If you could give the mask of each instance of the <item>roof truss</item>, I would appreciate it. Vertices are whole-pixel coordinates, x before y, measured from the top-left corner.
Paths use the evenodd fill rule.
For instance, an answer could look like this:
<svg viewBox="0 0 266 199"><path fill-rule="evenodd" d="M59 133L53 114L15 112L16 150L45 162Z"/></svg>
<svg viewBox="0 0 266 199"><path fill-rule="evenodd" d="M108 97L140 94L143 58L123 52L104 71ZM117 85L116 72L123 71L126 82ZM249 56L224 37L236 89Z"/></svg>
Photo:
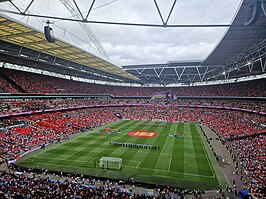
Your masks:
<svg viewBox="0 0 266 199"><path fill-rule="evenodd" d="M125 80L126 79L136 81L138 80L138 78L129 73L126 72L117 66L107 61L85 51L84 50L71 45L63 41L58 40L54 43L49 43L45 38L43 34L21 23L9 18L0 16L0 41L4 41L10 43L10 45L14 44L20 48L28 49L26 55L31 54L28 52L35 52L33 53L41 55L37 57L33 55L30 55L36 60L44 61L44 57L53 57L52 60L46 60L50 63L54 63L57 58L68 60L77 64L85 65L83 67L94 68L99 71L103 71L106 76L110 75L110 77L115 76L119 79ZM18 56L24 55L20 52L17 52ZM31 4L34 2L31 0ZM27 6L29 7L32 5Z"/></svg>
<svg viewBox="0 0 266 199"><path fill-rule="evenodd" d="M210 69L215 67L217 66L203 66L199 65L193 66L175 66L168 64L167 66L165 65L160 64L156 65L155 63L154 67L151 65L143 65L142 69L139 64L137 67L132 66L124 67L124 71L125 70L133 74L143 80L154 81L153 83L159 83L163 84L176 83L184 82L191 83L197 81L202 81L206 80L206 75L209 70Z"/></svg>
<svg viewBox="0 0 266 199"><path fill-rule="evenodd" d="M162 11L161 7L158 4L156 0L153 1L156 8L154 11L157 12L161 21L160 23L150 24L152 23L139 23L117 22L112 21L92 20L88 20L90 13L93 8L95 1L96 0L93 0L87 13L85 18L81 11L80 7L81 5L75 0L73 0L74 5L75 9L77 9L78 18L77 19L61 17L46 15L34 14L30 12L29 11L30 8L35 0L31 0L28 4L25 10L20 9L16 4L16 1L9 1L11 5L15 8L15 12L14 10L5 10L1 9L1 11L18 15L43 18L70 21L84 23L100 24L111 25L135 26L157 27L159 28L176 27L228 27L231 25L229 24L168 24L168 22L172 14L178 0L174 0L166 19L163 18Z"/></svg>

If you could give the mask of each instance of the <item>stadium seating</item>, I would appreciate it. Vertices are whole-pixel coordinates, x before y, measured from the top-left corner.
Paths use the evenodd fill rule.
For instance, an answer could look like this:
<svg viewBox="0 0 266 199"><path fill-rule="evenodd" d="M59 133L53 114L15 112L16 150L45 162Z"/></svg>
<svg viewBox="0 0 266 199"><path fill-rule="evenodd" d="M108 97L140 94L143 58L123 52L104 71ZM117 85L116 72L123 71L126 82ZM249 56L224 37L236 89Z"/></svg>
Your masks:
<svg viewBox="0 0 266 199"><path fill-rule="evenodd" d="M266 166L265 168L266 162L266 135L260 135L260 136L243 139L235 140L229 142L230 147L231 147L236 154L236 155L239 159L240 165L241 166L239 170L241 176L250 179L249 183L246 184L247 187L250 187L251 191L258 194L258 197L262 197L266 195L265 187L266 183ZM245 170L241 169L241 167L245 168Z"/></svg>
<svg viewBox="0 0 266 199"><path fill-rule="evenodd" d="M39 129L43 132L48 130L53 133L57 132L65 132L71 134L71 132L75 130L75 127L82 131L81 127L88 128L93 128L102 124L104 121L108 123L108 119L113 118L109 121L113 121L116 119L113 114L115 112L124 112L122 114L124 118L135 119L140 119L152 120L152 119L173 121L186 122L190 121L205 124L211 128L221 137L230 138L258 134L264 132L264 128L260 124L265 124L265 117L262 116L234 111L221 110L197 108L189 108L177 107L173 108L169 107L161 107L152 106L147 107L135 107L113 108L113 113L110 108L88 109L81 109L65 112L58 112L42 114L32 115L25 117L20 117L16 118L16 121L23 121L16 124L22 124L29 126L34 126L34 129ZM0 126L10 126L10 120L4 120ZM60 126L68 126L70 127L61 129ZM17 130L12 128L12 131L18 132ZM92 115L89 117L85 116L87 115ZM12 124L16 123L12 120Z"/></svg>
<svg viewBox="0 0 266 199"><path fill-rule="evenodd" d="M80 110L68 112L58 112L35 115L24 117L20 117L16 118L16 120L12 122L12 127L10 124L10 119L3 120L1 125L9 128L1 131L0 147L0 151L2 151L2 158L13 159L18 155L36 146L41 145L45 143L52 143L60 139L67 139L71 135L82 132L89 129L93 128L115 121L115 116L110 112L112 111L106 112L102 111L99 109L88 109L84 110Z"/></svg>
<svg viewBox="0 0 266 199"><path fill-rule="evenodd" d="M132 191L132 189L126 188L122 186L117 185L117 182L110 180L104 180L100 185L94 178L88 179L82 178L82 180L78 180L70 178L66 178L63 180L57 180L53 178L49 178L39 177L34 174L30 176L22 176L18 174L3 173L0 177L0 198L5 198L4 195L8 198L59 198L80 199L84 198L119 199L154 199L154 196L148 193L139 193L139 191ZM190 192L188 190L179 188L175 189L169 187L165 187L160 189L161 190L156 191L157 198L172 198L169 193L171 191L175 198L185 198L186 195L197 195L201 196L202 193L198 190L194 190ZM6 194L1 195L1 191Z"/></svg>
<svg viewBox="0 0 266 199"><path fill-rule="evenodd" d="M118 118L114 116L114 112L120 112L123 118L145 120L163 120L185 122L195 122L203 124L211 128L220 138L236 138L238 139L227 142L239 161L239 171L244 178L250 179L244 183L255 192L264 196L266 173L265 163L266 156L265 152L266 138L263 134L265 131L266 117L260 115L237 111L216 109L186 107L162 106L157 105L188 105L219 106L248 109L259 112L266 112L265 101L250 101L199 99L182 99L172 102L168 102L165 100L114 98L102 98L98 99L78 98L70 98L64 99L58 98L56 99L31 99L1 100L0 115L17 113L40 110L59 108L65 108L94 105L121 104L149 104L153 106L99 108L91 109L77 109L69 111L61 111L23 116L5 118L1 120L0 125L0 163L16 158L20 154L40 145L59 141L63 139L68 139L71 135L85 131L117 120ZM30 93L65 93L108 94L122 96L150 96L160 88L134 88L98 85L77 82L29 73L4 69L2 71L26 91ZM199 87L171 88L178 96L250 96L261 97L266 96L265 83L265 79L227 85L203 86ZM0 92L19 93L6 79L0 79ZM8 191L13 194L23 194L25 190L20 187L8 186L1 186L0 190L4 192ZM0 186L5 180L10 179L19 184L19 179L15 176L8 174L0 176ZM32 183L49 184L47 179L38 178ZM82 194L86 194L91 193L91 189L85 189ZM47 190L40 189L39 194L45 194ZM253 136L258 134L258 136L239 139L239 137L248 136ZM57 186L64 186L64 182L58 182ZM65 194L72 194L71 190ZM27 181L33 180L25 178L24 180ZM159 90L168 90L165 88ZM54 194L58 194L55 190Z"/></svg>
<svg viewBox="0 0 266 199"><path fill-rule="evenodd" d="M0 93L18 93L18 91L10 84L9 83L9 82L0 76Z"/></svg>
<svg viewBox="0 0 266 199"><path fill-rule="evenodd" d="M174 88L140 88L115 86L99 85L79 82L52 77L36 74L25 72L6 69L2 69L2 72L15 82L28 93L59 93L92 94L110 94L116 96L150 96L157 91L168 91L170 89L178 96L266 96L266 92L264 88L266 87L266 83L265 79L257 80L246 82L230 84L193 87ZM10 90L12 92L16 93L16 91Z"/></svg>
<svg viewBox="0 0 266 199"><path fill-rule="evenodd" d="M192 121L205 124L215 130L218 135L222 137L234 137L264 132L263 129L247 121L252 120L260 121L262 118L253 114L243 113L221 110L216 110L197 108L198 109L178 108L170 108L153 106L144 108L140 107L108 108L84 109L62 112L58 112L33 115L25 117L19 117L15 119L6 119L2 122L6 127L11 125L19 125L19 127L15 127L2 131L0 135L1 139L0 147L2 160L3 163L5 159L14 159L20 154L36 146L46 143L52 143L59 140L68 138L73 134L81 132L117 120L113 113L118 111L122 113L123 117L131 119L145 119L150 120L154 119L165 120L174 120L182 122L188 121ZM262 178L265 173L265 168L261 165L254 165L258 168L253 170L250 166L255 164L260 160L265 159L265 135L258 138L238 140L231 142L234 151L241 154L240 159L244 161L243 168L250 168L248 177L254 179L252 183L254 191L260 191L265 182ZM264 143L262 146L254 143ZM256 155L251 154L256 149ZM245 152L243 156L243 151Z"/></svg>
<svg viewBox="0 0 266 199"><path fill-rule="evenodd" d="M32 111L59 108L68 108L73 107L93 105L112 104L151 104L164 105L168 104L175 105L191 105L214 106L220 106L232 108L239 108L246 109L259 112L265 112L266 108L263 101L247 101L227 100L193 99L194 100L188 99L179 99L178 101L168 102L165 100L138 99L116 99L102 98L98 99L82 98L67 98L65 99L59 98L55 99L18 99L14 100L6 99L0 100L1 105L0 110L0 115Z"/></svg>

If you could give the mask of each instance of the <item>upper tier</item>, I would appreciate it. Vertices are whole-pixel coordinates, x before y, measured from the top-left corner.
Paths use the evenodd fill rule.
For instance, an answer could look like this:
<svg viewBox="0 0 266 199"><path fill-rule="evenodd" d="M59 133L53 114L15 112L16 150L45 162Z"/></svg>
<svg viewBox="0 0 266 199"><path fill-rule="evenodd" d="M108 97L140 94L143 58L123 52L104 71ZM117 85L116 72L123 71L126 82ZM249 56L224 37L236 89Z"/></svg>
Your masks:
<svg viewBox="0 0 266 199"><path fill-rule="evenodd" d="M167 91L171 90L178 96L238 96L261 97L266 97L266 79L255 80L244 82L219 85L214 85L190 87L183 87L173 88L167 87L163 88L132 87L112 86L108 85L93 84L80 82L58 78L48 76L25 72L1 68L0 73L0 92L15 93L19 93L23 90L29 93L56 93L79 94L110 94L116 96L151 96L157 91ZM18 89L19 86L21 89Z"/></svg>

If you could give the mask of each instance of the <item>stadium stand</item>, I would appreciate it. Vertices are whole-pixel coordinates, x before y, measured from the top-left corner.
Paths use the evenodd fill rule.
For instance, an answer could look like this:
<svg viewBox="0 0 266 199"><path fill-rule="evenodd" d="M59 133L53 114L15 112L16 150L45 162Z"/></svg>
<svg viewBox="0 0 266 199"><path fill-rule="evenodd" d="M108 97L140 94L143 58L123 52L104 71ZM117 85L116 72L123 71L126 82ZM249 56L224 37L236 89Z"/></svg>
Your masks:
<svg viewBox="0 0 266 199"><path fill-rule="evenodd" d="M159 90L162 91L169 91L169 88L145 88L126 87L112 86L84 83L68 80L37 74L7 69L2 69L2 73L3 73L11 79L24 90L29 93L47 93L90 94L110 94L116 96L152 96L152 94ZM266 87L266 83L265 79L263 79L250 81L232 84L216 85L203 86L195 87L171 88L172 91L178 96L245 96L254 97L259 96L264 97L266 96L266 92L264 88Z"/></svg>
<svg viewBox="0 0 266 199"><path fill-rule="evenodd" d="M245 175L250 181L243 181L250 190L250 193L256 193L255 195L260 198L265 197L266 171L265 165L266 165L266 135L259 135L259 136L243 139L233 140L229 142L230 148L234 151L235 155L239 161L237 168L237 172L238 170L243 180Z"/></svg>
<svg viewBox="0 0 266 199"><path fill-rule="evenodd" d="M199 63L189 62L170 61L166 64L153 64L119 67L91 55L69 44L62 45L62 41L52 44L42 40L43 34L2 16L0 18L1 27L0 42L0 119L0 165L8 169L0 172L0 198L100 198L113 199L131 198L138 199L155 198L147 194L135 192L122 186L117 186L117 181L103 179L102 184L96 182L93 176L85 176L75 173L56 172L60 179L55 179L44 175L52 171L18 167L14 163L23 154L35 149L39 149L69 139L73 136L116 121L120 119L133 120L193 122L208 127L218 136L217 141L224 144L230 153L235 164L235 173L240 174L243 187L256 197L261 199L266 198L266 116L265 41L265 6L263 1L252 1L244 0L224 36L206 59ZM153 83L164 85L175 83L183 83L184 87L127 87L79 82L71 80L73 76L98 81L110 81L149 85ZM190 195L189 199L203 198L201 191L196 189L192 191L182 188L165 187L161 189L158 188L158 198L171 198L170 191L177 199L183 199ZM33 73L7 69L13 64L17 69L24 65L29 69L39 69L63 75L69 75L70 80ZM174 100L158 99L152 98L155 92L166 92L170 90L178 97ZM237 82L229 84L198 86L192 84L226 79L230 79ZM241 77L249 77L264 78L245 82L238 82ZM32 0L24 12L20 12L24 17L33 2ZM93 98L85 97L81 94L94 95L100 95ZM219 190L215 197L225 199L225 195L218 195ZM130 179L125 183L134 185ZM233 181L233 190L237 190ZM257 12L261 7L264 12ZM121 118L114 116L117 112ZM172 155L168 171L171 167Z"/></svg>
<svg viewBox="0 0 266 199"><path fill-rule="evenodd" d="M68 112L59 112L36 115L25 117L20 117L13 119L2 120L1 126L7 128L1 131L1 143L2 159L13 159L17 157L17 155L27 151L33 147L49 143L63 139L67 139L71 135L85 131L111 122L115 120L115 116L111 112L103 111L96 109L88 109L84 110L80 110Z"/></svg>
<svg viewBox="0 0 266 199"><path fill-rule="evenodd" d="M20 154L36 146L57 142L63 139L68 139L71 135L85 131L117 120L113 113L120 112L124 118L133 119L159 120L178 121L182 122L191 121L203 124L211 128L222 138L236 138L246 136L261 135L254 138L247 138L234 140L229 142L234 152L239 156L239 160L244 169L239 171L245 173L249 181L245 181L247 186L252 188L253 192L259 194L266 194L262 191L265 186L265 168L262 159L265 155L264 146L257 143L265 143L265 136L259 134L265 132L265 126L261 126L266 123L264 116L236 111L208 109L204 108L168 107L155 105L151 106L125 107L88 109L79 109L71 111L55 112L3 119L1 122L1 151L1 162L15 158ZM100 99L102 100L82 98L80 99L55 99L21 100L17 101L9 100L3 100L8 107L7 112L3 108L2 113L21 111L35 110L47 108L68 107L74 107L78 105L103 104L116 104L136 103L136 99ZM236 105L236 101L223 101L207 100L206 101L202 100L180 100L175 103L201 104L210 105L210 104L230 106ZM262 102L241 102L240 107L251 108L253 103L258 110L265 110ZM141 103L147 103L147 100L137 100ZM150 104L158 104L155 101L149 100ZM252 155L251 151L256 151L256 155ZM160 101L161 104L165 104L165 101ZM255 165L253 169L250 165ZM258 161L261 164L257 165Z"/></svg>
<svg viewBox="0 0 266 199"><path fill-rule="evenodd" d="M228 142L229 148L230 146L241 164L239 171L243 177L243 183L259 196L265 196L265 169L263 161L263 156L265 160L265 150L262 145L257 143L265 143L265 136L264 136L266 120L264 116L239 111L204 108L182 107L169 107L169 105L186 105L217 106L233 108L240 108L260 112L266 112L265 101L206 99L179 99L175 101L144 99L132 99L123 97L118 99L112 98L98 98L94 99L86 98L69 98L39 99L1 99L0 115L19 113L49 109L68 108L73 108L81 106L118 104L149 104L153 106L124 107L89 109L77 109L70 111L60 111L42 114L6 118L1 121L0 139L1 163L14 159L20 154L40 145L57 142L64 139L68 139L71 135L92 129L98 126L118 120L114 115L114 111L122 113L123 118L144 120L163 120L184 122L189 121L200 123L209 127L215 131L220 138L232 138L237 139ZM18 85L28 93L65 93L69 94L73 93L82 94L110 94L116 96L152 96L157 90L166 91L166 88L134 88L98 85L77 82L29 73L3 69L4 73ZM249 82L244 82L236 84L180 88L170 88L179 96L250 96L261 97L266 96L265 89L265 82L263 79ZM1 92L8 93L18 93L19 89L9 82L7 78L1 78ZM1 177L2 181L10 177L10 173ZM12 194L22 194L21 190L16 192L12 187ZM37 181L48 183L48 180L39 178ZM6 185L1 191L8 192ZM46 190L40 190L40 194L44 194ZM12 175L15 182L17 177ZM254 150L256 151L256 155L252 155ZM238 139L244 136L248 138ZM258 135L251 138L248 136Z"/></svg>
<svg viewBox="0 0 266 199"><path fill-rule="evenodd" d="M122 199L152 199L155 197L147 193L140 193L134 192L129 188L124 188L124 186L119 186L117 182L113 180L105 180L100 184L93 178L87 179L82 177L81 180L70 178L64 178L64 180L56 180L52 178L46 178L38 176L34 174L26 177L15 174L3 173L0 178L0 190L5 193L8 197L13 198L21 198L25 197L30 198L46 198L48 194L50 198L68 198L72 199L91 198L104 198L109 199L113 198ZM186 189L165 187L165 188L158 189L158 194L157 198L172 198L172 196L181 198L185 198L187 195L202 196L202 192L196 189L192 191ZM132 184L131 179L126 182ZM173 194L169 195L171 191ZM0 195L1 198L1 192Z"/></svg>
<svg viewBox="0 0 266 199"><path fill-rule="evenodd" d="M105 98L99 98L95 99L89 98L57 98L53 99L4 99L0 100L2 105L0 108L0 115L15 113L21 113L23 112L40 110L58 108L66 108L90 105L117 104L142 104L173 105L191 105L214 106L219 106L231 108L238 108L250 110L260 112L265 112L266 110L263 101L251 101L229 100L223 100L193 99L181 99L174 101L169 102L166 100L139 99L128 99L119 98L121 99Z"/></svg>
<svg viewBox="0 0 266 199"><path fill-rule="evenodd" d="M10 84L5 79L0 76L0 93L18 93L18 91Z"/></svg>

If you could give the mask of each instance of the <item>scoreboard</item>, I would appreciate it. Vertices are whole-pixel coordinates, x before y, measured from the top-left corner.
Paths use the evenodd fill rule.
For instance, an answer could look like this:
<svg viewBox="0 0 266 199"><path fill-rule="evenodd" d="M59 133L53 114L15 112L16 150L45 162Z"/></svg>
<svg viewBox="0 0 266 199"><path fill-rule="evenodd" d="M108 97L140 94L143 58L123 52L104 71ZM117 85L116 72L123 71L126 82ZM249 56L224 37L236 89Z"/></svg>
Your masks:
<svg viewBox="0 0 266 199"><path fill-rule="evenodd" d="M158 91L160 92L155 92L152 97L154 99L164 99L173 100L174 98L174 93L171 91Z"/></svg>

